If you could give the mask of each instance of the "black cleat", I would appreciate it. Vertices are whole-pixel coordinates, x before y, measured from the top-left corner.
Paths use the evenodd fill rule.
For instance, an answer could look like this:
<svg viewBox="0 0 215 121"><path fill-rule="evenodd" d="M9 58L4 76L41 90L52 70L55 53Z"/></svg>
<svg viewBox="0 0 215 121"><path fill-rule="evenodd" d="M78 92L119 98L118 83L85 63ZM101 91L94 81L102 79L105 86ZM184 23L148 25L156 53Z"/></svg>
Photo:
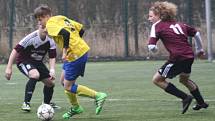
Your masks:
<svg viewBox="0 0 215 121"><path fill-rule="evenodd" d="M205 108L206 109L209 105L206 103L202 103L204 104L199 105L201 104L197 104L193 106L193 110L199 110L203 108Z"/></svg>
<svg viewBox="0 0 215 121"><path fill-rule="evenodd" d="M182 101L183 107L182 114L186 113L186 112L188 109L192 101L193 97L189 95L188 94L187 98L186 98L183 100Z"/></svg>
<svg viewBox="0 0 215 121"><path fill-rule="evenodd" d="M55 104L57 103L51 102L49 104L52 108L56 109L60 109L61 107L57 105Z"/></svg>

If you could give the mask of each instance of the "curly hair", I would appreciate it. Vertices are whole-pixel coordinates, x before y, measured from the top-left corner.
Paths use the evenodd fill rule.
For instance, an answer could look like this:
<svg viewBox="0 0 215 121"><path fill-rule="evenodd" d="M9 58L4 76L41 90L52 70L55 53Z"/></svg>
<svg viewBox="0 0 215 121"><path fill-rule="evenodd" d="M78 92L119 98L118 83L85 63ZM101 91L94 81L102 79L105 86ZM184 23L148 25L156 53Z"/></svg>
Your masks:
<svg viewBox="0 0 215 121"><path fill-rule="evenodd" d="M155 15L159 15L161 20L163 21L167 21L174 20L176 16L177 12L177 6L173 3L165 1L166 2L155 2L151 7L149 10L154 12Z"/></svg>

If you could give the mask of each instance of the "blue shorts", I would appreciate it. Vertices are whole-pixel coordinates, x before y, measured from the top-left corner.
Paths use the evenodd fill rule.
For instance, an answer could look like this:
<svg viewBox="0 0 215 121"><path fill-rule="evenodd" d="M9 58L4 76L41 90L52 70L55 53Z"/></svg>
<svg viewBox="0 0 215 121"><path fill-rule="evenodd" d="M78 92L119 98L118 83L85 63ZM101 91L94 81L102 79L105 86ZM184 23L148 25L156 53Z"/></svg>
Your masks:
<svg viewBox="0 0 215 121"><path fill-rule="evenodd" d="M84 76L85 66L88 58L88 54L87 53L83 55L83 56L76 60L72 62L64 62L63 67L63 68L65 72L65 76L64 78L69 81L73 81L75 80L80 76Z"/></svg>

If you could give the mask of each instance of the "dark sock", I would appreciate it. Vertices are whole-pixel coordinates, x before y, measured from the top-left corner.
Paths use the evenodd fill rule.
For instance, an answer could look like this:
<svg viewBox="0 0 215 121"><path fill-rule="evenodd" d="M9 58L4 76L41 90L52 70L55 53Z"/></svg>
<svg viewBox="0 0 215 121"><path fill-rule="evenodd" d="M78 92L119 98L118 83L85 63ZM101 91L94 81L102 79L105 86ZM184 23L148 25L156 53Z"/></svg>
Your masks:
<svg viewBox="0 0 215 121"><path fill-rule="evenodd" d="M169 83L168 84L168 85L165 90L166 92L179 98L184 99L187 97L187 94L175 87L173 84Z"/></svg>
<svg viewBox="0 0 215 121"><path fill-rule="evenodd" d="M31 100L33 94L37 81L36 79L30 78L28 82L26 83L25 92L25 97L24 102L28 103L29 104Z"/></svg>
<svg viewBox="0 0 215 121"><path fill-rule="evenodd" d="M196 90L190 92L196 100L199 105L200 103L200 105L204 103L204 100L198 88L196 88Z"/></svg>
<svg viewBox="0 0 215 121"><path fill-rule="evenodd" d="M52 98L54 90L54 86L50 87L44 86L43 90L44 96L44 103L49 104Z"/></svg>

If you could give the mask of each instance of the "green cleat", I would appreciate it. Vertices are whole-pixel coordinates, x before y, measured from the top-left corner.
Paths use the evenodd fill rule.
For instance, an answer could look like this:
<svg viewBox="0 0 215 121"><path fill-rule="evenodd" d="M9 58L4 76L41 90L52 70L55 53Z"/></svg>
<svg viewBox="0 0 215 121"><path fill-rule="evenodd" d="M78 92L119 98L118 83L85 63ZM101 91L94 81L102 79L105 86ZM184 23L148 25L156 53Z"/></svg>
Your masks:
<svg viewBox="0 0 215 121"><path fill-rule="evenodd" d="M31 110L30 104L25 102L24 102L21 108L21 110L25 111L26 112L30 112Z"/></svg>
<svg viewBox="0 0 215 121"><path fill-rule="evenodd" d="M76 106L78 107L71 108L70 111L69 111L62 116L64 119L69 119L74 115L82 113L84 110L82 107L83 106Z"/></svg>
<svg viewBox="0 0 215 121"><path fill-rule="evenodd" d="M96 105L96 115L100 115L99 114L101 111L104 103L107 97L107 94L106 93L98 92L96 95L95 103Z"/></svg>

